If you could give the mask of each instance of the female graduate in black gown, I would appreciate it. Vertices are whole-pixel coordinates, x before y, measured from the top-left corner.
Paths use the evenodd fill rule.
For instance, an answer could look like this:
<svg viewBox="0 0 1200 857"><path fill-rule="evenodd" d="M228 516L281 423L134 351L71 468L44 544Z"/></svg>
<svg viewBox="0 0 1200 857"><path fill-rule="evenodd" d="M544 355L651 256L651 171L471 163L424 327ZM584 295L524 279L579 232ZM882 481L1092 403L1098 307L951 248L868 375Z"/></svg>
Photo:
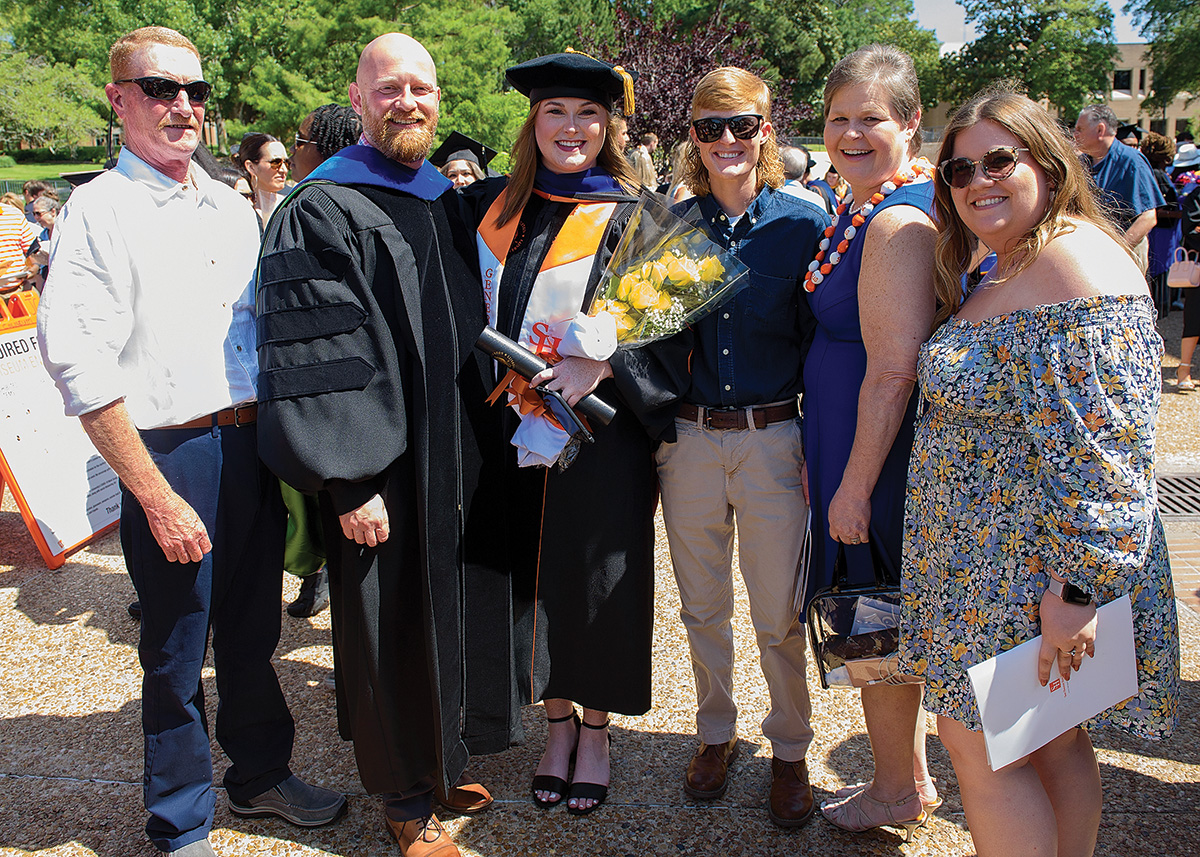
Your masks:
<svg viewBox="0 0 1200 857"><path fill-rule="evenodd" d="M559 466L561 440L542 416L519 416L512 407L504 407L504 426L492 449L493 533L499 520L504 537L489 539L513 578L514 668L521 701L545 703L549 738L532 784L534 803L546 809L566 800L571 813L588 813L604 802L609 779L607 713L638 715L649 710L653 613L653 515L657 499L652 440L635 415L646 382L633 383L621 351L604 360L559 354L586 309L636 200L637 182L614 141L612 103L632 79L607 64L577 53L545 56L509 69L508 80L532 102L515 146L511 176L474 183L463 191L467 209L474 214L488 323L554 365L535 380L563 393L571 404L592 390L618 409L610 425L591 424L596 443L582 446L567 470ZM568 780L574 755L574 783Z"/></svg>

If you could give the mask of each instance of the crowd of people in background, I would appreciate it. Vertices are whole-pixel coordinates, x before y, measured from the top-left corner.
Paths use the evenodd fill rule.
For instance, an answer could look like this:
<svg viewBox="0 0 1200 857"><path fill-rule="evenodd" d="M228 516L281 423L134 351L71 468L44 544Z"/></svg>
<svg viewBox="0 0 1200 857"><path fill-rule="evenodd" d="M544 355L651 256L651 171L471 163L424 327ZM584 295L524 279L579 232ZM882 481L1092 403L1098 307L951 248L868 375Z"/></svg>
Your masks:
<svg viewBox="0 0 1200 857"><path fill-rule="evenodd" d="M140 601L147 836L168 855L207 857L216 795L200 671L211 644L221 699L215 737L231 761L223 779L232 813L318 827L342 817L346 797L297 778L289 769L295 728L270 660L280 634L281 568L305 578L291 616L331 609L339 734L352 742L364 791L381 798L385 823L404 857L452 857L460 853L433 810L480 813L494 802L469 762L523 740L521 706L542 703L546 739L527 794L535 807L585 816L605 807L611 789L609 715L650 711L656 508L661 505L697 696L695 750L678 782L697 801L723 796L740 746L732 647L734 542L771 705L761 727L772 755L765 816L786 830L821 816L847 832L900 827L909 839L943 803L926 755L926 712L951 756L977 853L1091 855L1101 826L1101 780L1087 729L1105 723L1157 740L1178 720L1180 642L1152 467L1162 345L1154 323L1171 301L1161 277L1177 246L1200 246L1200 152L1193 143L1120 127L1107 107L1086 107L1071 133L1011 84L995 84L953 113L934 163L922 156L921 99L912 58L894 46L868 45L837 62L823 89L825 171L806 147L780 145L767 84L745 68L714 68L696 82L687 130L660 176L653 132L628 145L636 85L627 69L572 51L509 67L506 80L530 102L505 175L489 174L495 152L457 131L433 152L442 97L433 56L410 36L385 33L364 48L345 105L326 104L303 118L291 143L250 131L226 163L198 145L209 95L197 48L178 31L145 26L112 45L107 96L126 133L117 165L75 192L60 214L54 192L33 182L0 216L0 265L49 267L37 326L43 359L65 402L122 480L122 549ZM869 584L884 575L900 582L899 644L880 680L861 689L874 775L816 805L805 757L813 737L803 605L836 580ZM1097 605L1133 594L1138 694L998 771L990 767L967 668L1040 635L1039 681L1067 680L1095 654ZM748 268L746 287L683 330L641 349L618 348L614 317L586 311L644 189L665 191L675 212ZM473 349L486 325L544 360L546 368L525 379ZM613 406L583 445L565 410L594 395ZM1200 301L1187 295L1179 392L1194 389L1188 366L1200 335Z"/></svg>

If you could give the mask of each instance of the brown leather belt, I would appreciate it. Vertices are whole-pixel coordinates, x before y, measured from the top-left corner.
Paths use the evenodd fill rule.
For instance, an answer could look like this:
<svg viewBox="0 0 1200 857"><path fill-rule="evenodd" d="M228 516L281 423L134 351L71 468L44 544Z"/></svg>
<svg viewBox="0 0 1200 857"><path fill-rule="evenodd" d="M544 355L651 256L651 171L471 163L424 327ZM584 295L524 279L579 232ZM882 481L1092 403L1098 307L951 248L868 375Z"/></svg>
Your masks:
<svg viewBox="0 0 1200 857"><path fill-rule="evenodd" d="M689 403L682 403L679 408L678 417L691 422L695 422L703 428L723 430L745 430L751 427L747 417L747 409L713 409ZM754 428L761 429L773 424L796 418L799 413L797 403L792 402L779 405L750 408Z"/></svg>
<svg viewBox="0 0 1200 857"><path fill-rule="evenodd" d="M257 418L257 403L252 403L231 408L191 420L182 424L157 427L164 429L180 429L211 428L214 424L218 426L242 426L255 423Z"/></svg>

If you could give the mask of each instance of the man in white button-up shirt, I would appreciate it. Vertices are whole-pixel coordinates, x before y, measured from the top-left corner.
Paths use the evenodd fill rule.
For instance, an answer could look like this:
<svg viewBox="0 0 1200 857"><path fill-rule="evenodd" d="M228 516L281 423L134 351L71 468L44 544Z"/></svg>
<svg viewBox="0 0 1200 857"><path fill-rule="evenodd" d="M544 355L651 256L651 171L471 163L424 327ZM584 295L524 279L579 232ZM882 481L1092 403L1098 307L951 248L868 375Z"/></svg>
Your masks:
<svg viewBox="0 0 1200 857"><path fill-rule="evenodd" d="M40 304L38 327L44 362L63 395L68 415L78 415L93 442L122 480L121 536L126 563L142 606L143 725L146 738L144 794L150 817L146 830L156 847L171 854L200 857L214 854L208 840L215 802L201 671L211 629L221 704L216 721L218 739L232 762L223 777L232 810L239 815L277 815L304 827L329 823L345 809L343 795L306 785L289 772L294 727L270 660L279 639L284 513L277 482L258 460L255 425L256 358L252 283L258 248L256 215L238 194L191 165L211 87L202 80L199 53L189 40L173 30L147 26L118 39L109 54L113 81L105 91L123 126L126 142L115 168L76 191L58 219L51 243L51 274Z"/></svg>

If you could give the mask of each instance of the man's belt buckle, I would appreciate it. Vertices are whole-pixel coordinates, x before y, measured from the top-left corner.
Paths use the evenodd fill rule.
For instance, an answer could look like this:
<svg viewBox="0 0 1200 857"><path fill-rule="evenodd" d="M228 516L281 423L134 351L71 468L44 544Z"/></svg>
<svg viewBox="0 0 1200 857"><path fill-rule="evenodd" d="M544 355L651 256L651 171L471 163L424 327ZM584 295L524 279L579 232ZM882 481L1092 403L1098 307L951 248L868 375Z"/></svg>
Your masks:
<svg viewBox="0 0 1200 857"><path fill-rule="evenodd" d="M249 415L256 407L256 403L251 405L237 406L233 408L233 426L240 427L243 425L248 425L256 420L248 419L246 423L241 423L241 416L244 411Z"/></svg>
<svg viewBox="0 0 1200 857"><path fill-rule="evenodd" d="M714 416L720 417L737 413L735 409L721 409L703 408L703 415L701 423L702 427L706 429L714 429L713 420ZM715 428L725 428L719 426Z"/></svg>

